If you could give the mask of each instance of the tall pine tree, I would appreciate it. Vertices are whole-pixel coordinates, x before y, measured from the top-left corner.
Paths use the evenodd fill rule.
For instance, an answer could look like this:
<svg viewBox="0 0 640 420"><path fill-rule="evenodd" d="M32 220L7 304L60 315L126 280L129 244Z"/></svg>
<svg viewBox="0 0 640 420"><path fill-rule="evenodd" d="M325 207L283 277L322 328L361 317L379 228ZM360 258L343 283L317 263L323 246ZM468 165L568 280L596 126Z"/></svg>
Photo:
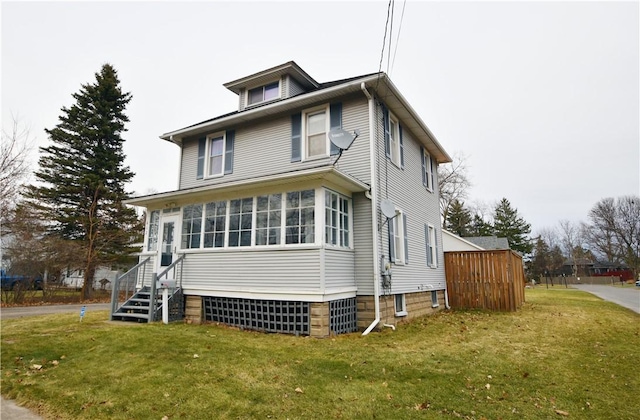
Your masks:
<svg viewBox="0 0 640 420"><path fill-rule="evenodd" d="M464 203L457 200L453 200L449 208L445 222L446 229L455 234L461 237L470 236L472 223L472 217L470 211L464 207Z"/></svg>
<svg viewBox="0 0 640 420"><path fill-rule="evenodd" d="M531 225L518 215L517 209L512 208L510 202L504 197L496 206L494 210L494 222L493 226L495 236L507 238L511 249L515 250L523 254L527 254L532 251L533 245L528 237L531 231Z"/></svg>
<svg viewBox="0 0 640 420"><path fill-rule="evenodd" d="M39 169L34 173L40 184L29 187L27 196L50 223L49 234L73 242L79 246L82 264L78 268L84 271L83 299L91 298L95 269L102 265L112 265L125 262L133 250L130 246L137 233L137 218L134 210L123 205L122 201L128 197L124 186L135 176L124 163L123 142L122 134L126 131L125 125L129 120L125 113L126 105L131 101L131 94L122 91L116 70L109 64L105 64L95 76L95 82L82 85L80 91L72 95L76 102L69 108L64 107L55 128L45 130L53 144L40 150Z"/></svg>

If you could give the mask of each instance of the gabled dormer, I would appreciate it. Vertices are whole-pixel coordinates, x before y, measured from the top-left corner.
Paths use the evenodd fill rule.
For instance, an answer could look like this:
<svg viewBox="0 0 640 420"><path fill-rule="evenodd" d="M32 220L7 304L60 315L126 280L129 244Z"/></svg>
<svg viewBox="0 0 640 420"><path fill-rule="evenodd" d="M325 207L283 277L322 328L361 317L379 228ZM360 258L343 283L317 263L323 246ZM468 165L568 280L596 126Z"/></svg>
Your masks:
<svg viewBox="0 0 640 420"><path fill-rule="evenodd" d="M223 84L225 87L235 93L239 96L239 106L238 110L241 111L288 98L317 89L320 85L293 61Z"/></svg>

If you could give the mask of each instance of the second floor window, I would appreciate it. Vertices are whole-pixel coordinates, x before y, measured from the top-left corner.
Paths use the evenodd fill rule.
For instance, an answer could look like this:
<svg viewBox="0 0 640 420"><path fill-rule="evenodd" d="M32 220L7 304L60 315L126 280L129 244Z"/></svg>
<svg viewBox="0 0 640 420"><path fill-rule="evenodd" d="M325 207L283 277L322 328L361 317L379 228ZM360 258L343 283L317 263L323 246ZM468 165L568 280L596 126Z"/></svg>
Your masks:
<svg viewBox="0 0 640 420"><path fill-rule="evenodd" d="M390 153L390 158L392 162L398 166L400 166L400 143L399 124L397 119L392 115L390 115L389 122L389 131Z"/></svg>
<svg viewBox="0 0 640 420"><path fill-rule="evenodd" d="M306 113L306 140L305 145L307 158L319 157L327 155L327 114L325 109L314 112Z"/></svg>
<svg viewBox="0 0 640 420"><path fill-rule="evenodd" d="M217 175L221 175L223 173L224 153L224 136L220 135L215 137L210 138L209 143L209 175L213 176Z"/></svg>

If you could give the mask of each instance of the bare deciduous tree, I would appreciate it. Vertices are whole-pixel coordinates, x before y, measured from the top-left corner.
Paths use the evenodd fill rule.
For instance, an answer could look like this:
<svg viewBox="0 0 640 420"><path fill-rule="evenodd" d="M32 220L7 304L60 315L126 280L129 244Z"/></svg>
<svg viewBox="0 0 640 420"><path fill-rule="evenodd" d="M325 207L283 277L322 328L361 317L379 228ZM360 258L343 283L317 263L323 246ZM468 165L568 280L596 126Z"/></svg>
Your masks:
<svg viewBox="0 0 640 420"><path fill-rule="evenodd" d="M573 274L577 276L578 274L578 259L584 254L582 246L584 241L584 236L580 225L567 220L559 220L559 231L561 248L564 254L572 263Z"/></svg>
<svg viewBox="0 0 640 420"><path fill-rule="evenodd" d="M612 262L623 263L632 269L637 277L640 269L640 196L624 196L616 199L612 198L605 198L596 203L589 213L588 238L595 250L603 255Z"/></svg>
<svg viewBox="0 0 640 420"><path fill-rule="evenodd" d="M30 173L29 154L32 148L32 140L30 137L28 128L20 124L18 118L13 118L11 132L2 130L0 145L0 226L4 226L10 211L14 208L16 202L23 183L27 181ZM1 231L5 232L4 227Z"/></svg>
<svg viewBox="0 0 640 420"><path fill-rule="evenodd" d="M446 220L450 209L453 202L457 200L463 202L467 198L469 189L472 185L467 174L466 156L460 152L453 153L453 161L448 164L438 166L438 176L440 199L440 206L442 221Z"/></svg>

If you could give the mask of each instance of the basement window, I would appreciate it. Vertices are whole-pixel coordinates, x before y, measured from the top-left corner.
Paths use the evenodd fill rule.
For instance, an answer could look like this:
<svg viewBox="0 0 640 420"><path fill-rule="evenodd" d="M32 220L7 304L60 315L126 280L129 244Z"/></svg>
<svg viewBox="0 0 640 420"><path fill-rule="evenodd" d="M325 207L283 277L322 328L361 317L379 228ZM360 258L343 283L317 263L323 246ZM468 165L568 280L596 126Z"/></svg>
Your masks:
<svg viewBox="0 0 640 420"><path fill-rule="evenodd" d="M407 315L406 304L405 294L396 294L395 296L394 294L395 310L395 316L400 317L405 316Z"/></svg>
<svg viewBox="0 0 640 420"><path fill-rule="evenodd" d="M431 291L432 308L434 308L439 307L438 296L437 291Z"/></svg>

